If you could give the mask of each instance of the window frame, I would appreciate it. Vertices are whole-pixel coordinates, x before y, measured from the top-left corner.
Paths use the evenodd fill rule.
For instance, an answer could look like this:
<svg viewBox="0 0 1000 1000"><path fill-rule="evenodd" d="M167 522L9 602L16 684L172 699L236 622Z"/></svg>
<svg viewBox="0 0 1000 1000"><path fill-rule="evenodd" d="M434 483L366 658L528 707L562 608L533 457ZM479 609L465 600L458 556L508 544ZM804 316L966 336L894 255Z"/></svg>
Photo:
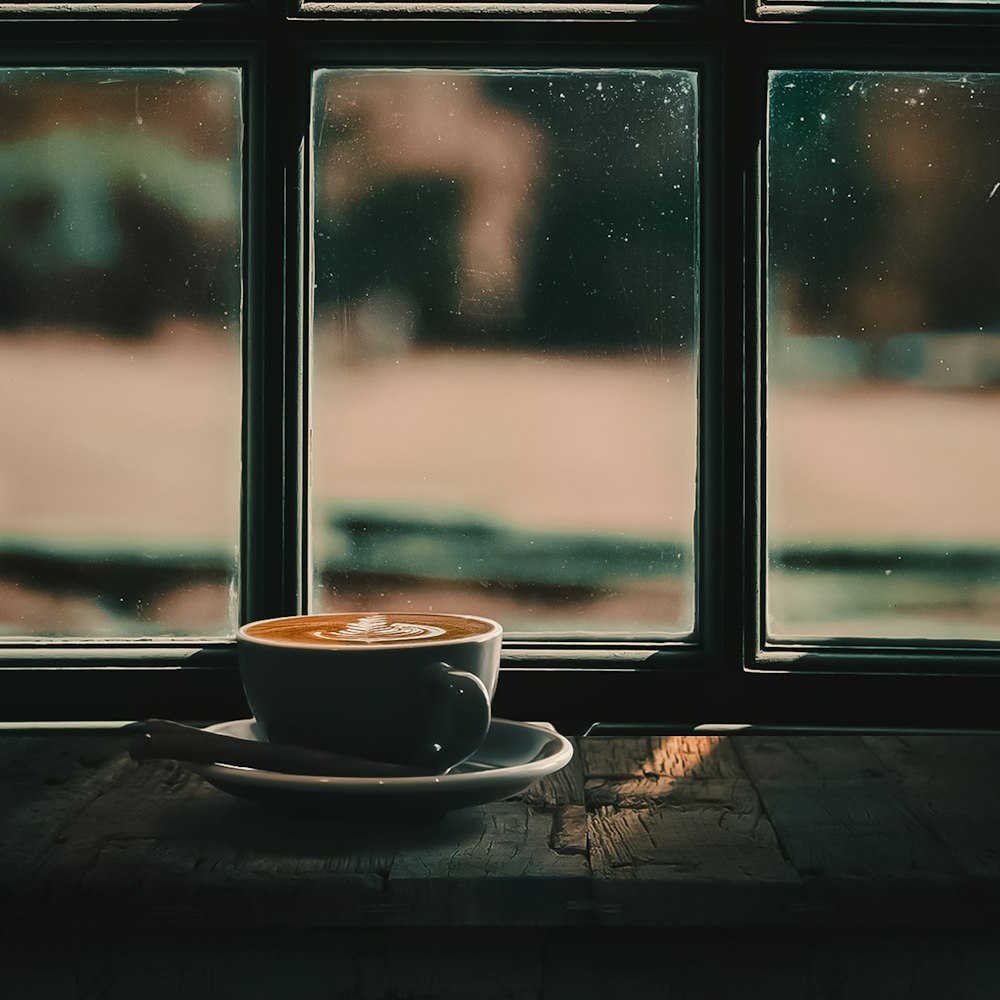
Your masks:
<svg viewBox="0 0 1000 1000"><path fill-rule="evenodd" d="M115 57L135 65L189 61L195 53L243 68L245 101L243 486L240 620L306 611L309 599L307 457L309 260L309 103L311 69L331 65L679 67L699 72L699 173L700 321L695 633L690 641L604 644L507 641L494 709L499 716L549 720L565 731L689 731L705 725L808 729L996 729L992 706L1000 695L1000 643L765 643L763 639L762 479L764 231L764 126L767 70L797 66L937 68L974 58L980 68L1000 69L1000 17L950 11L948 23L907 14L905 28L879 15L767 20L756 7L717 0L671 6L559 5L559 20L532 20L517 6L507 15L459 3L446 19L417 2L373 20L367 4L326 5L252 2L211 5L90 4L58 17L45 6L0 4L8 36L0 49L2 64L97 64ZM162 716L201 721L245 715L233 640L174 640L0 643L0 721L122 720Z"/></svg>

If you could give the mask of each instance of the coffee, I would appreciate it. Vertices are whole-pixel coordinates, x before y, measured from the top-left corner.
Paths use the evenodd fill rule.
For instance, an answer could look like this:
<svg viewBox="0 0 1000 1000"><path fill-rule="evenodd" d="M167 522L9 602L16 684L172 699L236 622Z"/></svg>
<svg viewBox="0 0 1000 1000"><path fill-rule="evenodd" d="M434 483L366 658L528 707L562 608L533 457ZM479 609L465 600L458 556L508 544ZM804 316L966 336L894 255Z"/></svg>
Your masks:
<svg viewBox="0 0 1000 1000"><path fill-rule="evenodd" d="M494 622L474 617L442 614L381 612L377 613L343 613L303 616L258 622L245 627L246 634L254 639L282 644L316 645L332 648L352 648L433 642L440 643L488 635L498 629Z"/></svg>

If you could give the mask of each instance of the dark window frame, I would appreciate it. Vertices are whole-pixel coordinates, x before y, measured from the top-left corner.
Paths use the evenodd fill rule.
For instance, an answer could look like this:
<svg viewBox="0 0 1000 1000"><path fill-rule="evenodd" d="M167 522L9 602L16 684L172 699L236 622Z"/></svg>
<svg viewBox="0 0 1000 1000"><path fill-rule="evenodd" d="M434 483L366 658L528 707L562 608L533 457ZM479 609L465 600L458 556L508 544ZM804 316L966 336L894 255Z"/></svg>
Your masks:
<svg viewBox="0 0 1000 1000"><path fill-rule="evenodd" d="M701 312L696 630L690 642L597 644L508 641L495 706L498 715L549 720L567 731L690 730L701 725L841 729L991 729L1000 688L1000 643L763 643L759 500L762 314L762 148L767 70L792 66L954 68L1000 69L1000 10L937 11L838 11L813 3L823 17L775 17L727 0L673 5L560 5L559 19L530 18L520 8L489 14L456 2L446 18L432 5L413 3L374 18L367 4L285 6L253 1L216 5L91 4L70 17L31 4L0 4L6 34L0 64L178 64L196 59L245 69L244 396L244 471L241 531L241 620L304 611L308 603L306 453L308 235L305 231L310 70L325 65L682 67L699 72ZM0 721L129 720L157 716L209 721L246 714L232 641L0 643Z"/></svg>

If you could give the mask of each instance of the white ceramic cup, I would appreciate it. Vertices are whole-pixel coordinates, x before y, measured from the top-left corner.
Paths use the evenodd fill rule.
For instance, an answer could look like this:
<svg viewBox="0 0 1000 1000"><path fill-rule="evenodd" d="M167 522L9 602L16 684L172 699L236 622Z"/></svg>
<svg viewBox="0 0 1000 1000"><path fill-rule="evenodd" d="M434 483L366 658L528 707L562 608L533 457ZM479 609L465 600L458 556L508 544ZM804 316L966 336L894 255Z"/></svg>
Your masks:
<svg viewBox="0 0 1000 1000"><path fill-rule="evenodd" d="M245 624L236 631L241 679L251 711L269 741L338 752L375 761L419 767L439 774L470 756L480 745L490 725L490 704L498 679L502 631L498 622L472 615L420 614L374 611L274 618Z"/></svg>

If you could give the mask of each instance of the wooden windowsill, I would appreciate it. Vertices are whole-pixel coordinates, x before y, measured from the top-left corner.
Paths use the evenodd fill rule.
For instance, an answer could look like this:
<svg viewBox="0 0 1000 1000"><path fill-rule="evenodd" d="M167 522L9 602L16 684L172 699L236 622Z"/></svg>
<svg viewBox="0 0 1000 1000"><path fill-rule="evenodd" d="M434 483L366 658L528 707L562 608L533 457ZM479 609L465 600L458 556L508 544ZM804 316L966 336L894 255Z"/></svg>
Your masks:
<svg viewBox="0 0 1000 1000"><path fill-rule="evenodd" d="M132 762L125 753L124 736L0 736L0 924L9 927L247 928L500 927L616 927L932 925L1000 925L1000 809L995 772L1000 755L1000 736L774 736L595 738L579 741L573 763L515 799L453 813L439 822L370 824L284 816L229 797L178 764Z"/></svg>

